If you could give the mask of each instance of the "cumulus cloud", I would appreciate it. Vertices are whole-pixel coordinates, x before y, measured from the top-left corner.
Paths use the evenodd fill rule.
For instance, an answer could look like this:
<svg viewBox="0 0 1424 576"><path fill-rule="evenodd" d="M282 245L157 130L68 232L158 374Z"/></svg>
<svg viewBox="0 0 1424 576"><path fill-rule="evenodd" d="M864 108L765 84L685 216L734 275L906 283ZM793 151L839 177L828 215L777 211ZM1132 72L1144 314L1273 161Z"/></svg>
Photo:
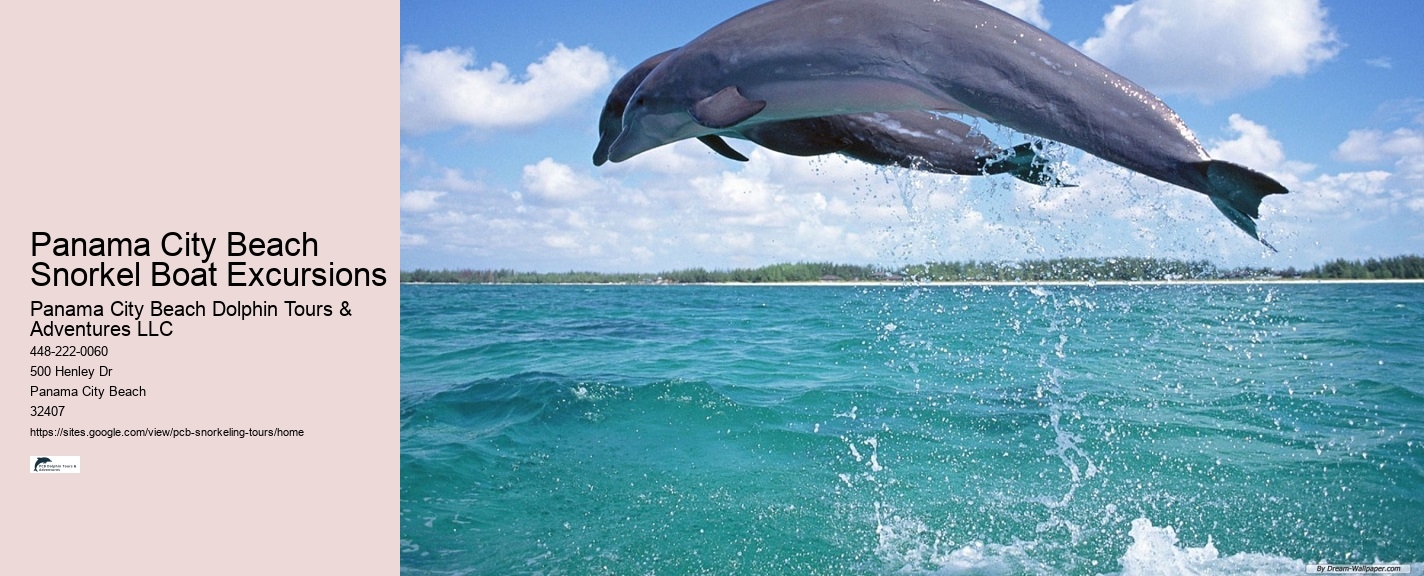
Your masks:
<svg viewBox="0 0 1424 576"><path fill-rule="evenodd" d="M450 168L445 168L438 179L432 179L432 183L437 184L440 189L457 192L476 192L482 190L484 186L480 181L468 179L461 170Z"/></svg>
<svg viewBox="0 0 1424 576"><path fill-rule="evenodd" d="M1292 199L1292 209L1302 213L1319 216L1338 216L1361 211L1366 218L1373 219L1399 206L1394 204L1389 184L1392 175L1388 171L1347 172L1323 175L1302 184L1297 191L1298 195Z"/></svg>
<svg viewBox="0 0 1424 576"><path fill-rule="evenodd" d="M1218 140L1210 143L1208 153L1213 158L1237 163L1274 176L1288 186L1300 177L1314 169L1312 165L1288 159L1283 144L1274 138L1267 127L1252 121L1238 114L1232 114L1228 121L1228 131L1236 137L1226 140Z"/></svg>
<svg viewBox="0 0 1424 576"><path fill-rule="evenodd" d="M407 163L416 166L424 164L427 160L423 152L417 149L409 148L403 142L400 146L400 156L402 163Z"/></svg>
<svg viewBox="0 0 1424 576"><path fill-rule="evenodd" d="M436 208L438 199L447 193L442 191L414 190L401 193L400 204L402 212L427 212Z"/></svg>
<svg viewBox="0 0 1424 576"><path fill-rule="evenodd" d="M554 203L565 203L577 200L598 187L599 183L592 177L574 172L573 168L547 157L533 165L528 165L523 168L523 188L539 198Z"/></svg>
<svg viewBox="0 0 1424 576"><path fill-rule="evenodd" d="M1156 92L1190 94L1209 101L1263 87L1276 77L1302 75L1339 53L1341 46L1319 0L1139 0L1115 7L1104 19L1103 28L1080 47L1087 55Z"/></svg>
<svg viewBox="0 0 1424 576"><path fill-rule="evenodd" d="M401 94L401 127L403 131L421 133L461 126L479 129L511 128L535 124L565 111L612 82L614 66L609 57L587 46L570 49L560 44L540 60L528 66L522 79L514 77L506 65L496 62L482 68L475 68L475 57L471 51L452 48L427 52L410 47L403 53L400 72Z"/></svg>
<svg viewBox="0 0 1424 576"><path fill-rule="evenodd" d="M1032 24L1043 30L1049 30L1050 23L1044 16L1040 0L987 0L987 3L992 5Z"/></svg>
<svg viewBox="0 0 1424 576"><path fill-rule="evenodd" d="M1393 191L1392 196L1401 204L1413 212L1424 213L1424 131L1411 128L1398 128L1389 132L1373 129L1351 131L1344 142L1337 147L1336 157L1345 161L1363 163L1391 162L1394 169L1390 176L1388 184Z"/></svg>
<svg viewBox="0 0 1424 576"><path fill-rule="evenodd" d="M401 212L407 247L419 245L410 241L417 233L442 252L493 266L542 269L568 269L571 257L605 270L660 270L698 266L717 267L762 265L770 262L829 259L856 262L878 261L874 238L904 216L903 208L896 212L888 194L873 202L866 194L888 185L864 164L837 158L809 160L749 148L753 160L745 165L721 159L694 140L665 147L646 155L659 169L624 172L618 165L597 171L547 158L524 166L517 191L440 196L428 212ZM423 208L421 195L408 197Z"/></svg>
<svg viewBox="0 0 1424 576"><path fill-rule="evenodd" d="M1349 132L1347 139L1337 147L1336 155L1339 159L1351 162L1373 163L1388 160L1396 160L1414 156L1424 156L1424 133L1410 128L1400 128L1388 133L1373 129L1357 130Z"/></svg>

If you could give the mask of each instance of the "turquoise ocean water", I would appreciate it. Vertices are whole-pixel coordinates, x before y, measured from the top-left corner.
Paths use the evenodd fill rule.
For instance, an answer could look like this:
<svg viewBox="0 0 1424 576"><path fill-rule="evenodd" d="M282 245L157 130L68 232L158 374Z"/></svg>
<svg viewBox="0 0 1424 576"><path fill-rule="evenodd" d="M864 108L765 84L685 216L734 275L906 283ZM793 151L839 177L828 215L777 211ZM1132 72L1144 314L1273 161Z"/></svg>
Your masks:
<svg viewBox="0 0 1424 576"><path fill-rule="evenodd" d="M1308 563L1404 562L1420 574L1424 560L1424 284L1231 284L1096 286L402 286L400 555L403 574L1300 574Z"/></svg>

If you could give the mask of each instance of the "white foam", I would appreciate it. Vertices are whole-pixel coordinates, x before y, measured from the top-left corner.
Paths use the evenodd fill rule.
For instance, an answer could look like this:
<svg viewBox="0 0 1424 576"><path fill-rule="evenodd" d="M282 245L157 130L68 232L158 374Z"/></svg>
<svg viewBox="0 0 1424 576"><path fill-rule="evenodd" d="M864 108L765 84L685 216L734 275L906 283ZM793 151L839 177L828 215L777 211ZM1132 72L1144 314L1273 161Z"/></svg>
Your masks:
<svg viewBox="0 0 1424 576"><path fill-rule="evenodd" d="M1147 518L1138 518L1132 522L1129 534L1134 540L1121 559L1122 576L1162 576L1188 574L1202 576L1304 574L1306 562L1285 557L1259 553L1240 553L1224 557L1220 555L1210 538L1203 547L1181 546L1173 527L1155 527Z"/></svg>
<svg viewBox="0 0 1424 576"><path fill-rule="evenodd" d="M1304 574L1310 562L1272 554L1245 552L1223 556L1210 538L1203 546L1195 547L1181 544L1174 527L1155 527L1147 517L1132 520L1129 535L1133 541L1121 555L1116 565L1083 567L1055 565L1062 557L1045 551L1051 547L1034 541L1021 541L1009 544L974 542L967 545L955 545L921 521L886 505L876 505L877 555L893 573L938 575L987 574L1058 574L1064 572L1099 574L1105 576L1257 576L1291 574ZM1424 565L1411 563L1411 573L1420 573Z"/></svg>

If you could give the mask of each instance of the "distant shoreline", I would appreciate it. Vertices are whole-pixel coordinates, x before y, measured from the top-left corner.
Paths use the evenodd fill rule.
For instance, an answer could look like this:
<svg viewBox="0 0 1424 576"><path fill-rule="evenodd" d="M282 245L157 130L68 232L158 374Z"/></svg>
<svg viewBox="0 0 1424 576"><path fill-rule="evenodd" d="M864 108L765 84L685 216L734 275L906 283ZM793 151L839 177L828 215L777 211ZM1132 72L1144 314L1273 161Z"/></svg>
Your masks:
<svg viewBox="0 0 1424 576"><path fill-rule="evenodd" d="M1424 256L1408 255L1362 261L1335 260L1306 270L1254 267L1220 268L1205 260L1194 261L1134 257L1063 258L1014 262L973 261L955 262L932 262L894 267L816 262L779 263L753 268L718 269L692 268L654 273L613 273L571 270L567 272L520 272L510 269L402 270L399 279L402 283L542 284L596 285L600 284L755 285L818 286L830 285L875 286L914 284L916 279L930 280L923 285L1046 285L1180 283L1327 281L1332 280L1365 281L1424 280Z"/></svg>
<svg viewBox="0 0 1424 576"><path fill-rule="evenodd" d="M787 287L961 287L1100 286L1135 286L1269 284L1290 285L1319 284L1424 284L1424 279L1316 279L1260 278L1255 279L1156 280L1139 280L1066 281L1060 280L1028 281L928 281L922 282L900 281L826 281L669 283L572 282L560 283L527 283L505 282L479 283L457 282L399 282L404 285L461 286L637 286L660 287L698 286L754 287L764 286Z"/></svg>

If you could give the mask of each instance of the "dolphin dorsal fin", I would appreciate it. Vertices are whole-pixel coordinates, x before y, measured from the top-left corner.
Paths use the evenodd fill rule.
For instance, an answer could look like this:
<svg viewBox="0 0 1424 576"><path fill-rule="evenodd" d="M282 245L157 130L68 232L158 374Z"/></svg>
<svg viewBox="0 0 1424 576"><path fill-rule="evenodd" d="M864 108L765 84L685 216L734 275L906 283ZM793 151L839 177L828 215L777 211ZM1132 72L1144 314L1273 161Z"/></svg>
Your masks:
<svg viewBox="0 0 1424 576"><path fill-rule="evenodd" d="M699 101L690 108L689 112L697 123L708 128L721 129L733 126L750 118L764 109L767 103L760 100L750 100L743 96L735 86L729 86L716 93Z"/></svg>
<svg viewBox="0 0 1424 576"><path fill-rule="evenodd" d="M720 155L729 159L741 162L747 162L749 159L734 149L724 140L716 135L705 135L697 138L697 139Z"/></svg>

